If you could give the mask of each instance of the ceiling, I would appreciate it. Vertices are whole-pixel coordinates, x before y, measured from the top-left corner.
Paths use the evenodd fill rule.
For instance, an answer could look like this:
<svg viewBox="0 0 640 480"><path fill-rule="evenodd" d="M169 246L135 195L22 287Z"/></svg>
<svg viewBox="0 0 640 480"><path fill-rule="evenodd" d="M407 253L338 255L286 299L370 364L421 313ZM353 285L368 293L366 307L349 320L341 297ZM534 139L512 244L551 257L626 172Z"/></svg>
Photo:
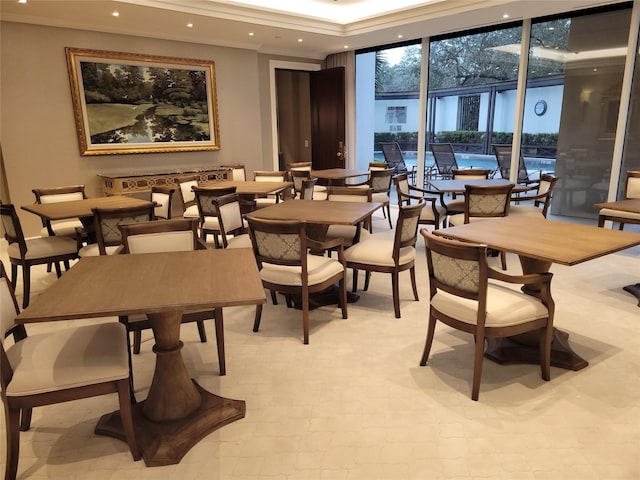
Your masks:
<svg viewBox="0 0 640 480"><path fill-rule="evenodd" d="M315 59L322 59L331 53L388 44L476 27L621 2L621 0L319 0L28 0L24 4L14 0L0 0L0 18L5 21L62 27L248 49L263 53Z"/></svg>

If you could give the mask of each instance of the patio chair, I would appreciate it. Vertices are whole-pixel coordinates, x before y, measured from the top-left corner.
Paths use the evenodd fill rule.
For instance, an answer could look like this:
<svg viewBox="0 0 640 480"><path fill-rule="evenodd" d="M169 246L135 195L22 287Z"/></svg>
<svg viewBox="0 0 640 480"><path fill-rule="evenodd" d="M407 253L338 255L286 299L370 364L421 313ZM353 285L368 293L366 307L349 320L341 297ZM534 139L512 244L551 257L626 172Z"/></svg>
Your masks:
<svg viewBox="0 0 640 480"><path fill-rule="evenodd" d="M455 169L459 169L453 148L450 143L431 143L430 148L433 154L436 167L439 176L444 179L451 178Z"/></svg>
<svg viewBox="0 0 640 480"><path fill-rule="evenodd" d="M492 145L498 165L498 169L502 178L509 180L510 176L512 149L512 145L502 144L494 144ZM529 174L526 167L522 153L520 151L518 176L515 182L527 185L527 184L539 182L540 178L540 172L537 172Z"/></svg>
<svg viewBox="0 0 640 480"><path fill-rule="evenodd" d="M401 148L397 142L380 142L379 144L387 164L387 168L393 169L393 174L395 175L405 173L409 175L412 179L412 181L415 181L415 165L409 170L405 162Z"/></svg>

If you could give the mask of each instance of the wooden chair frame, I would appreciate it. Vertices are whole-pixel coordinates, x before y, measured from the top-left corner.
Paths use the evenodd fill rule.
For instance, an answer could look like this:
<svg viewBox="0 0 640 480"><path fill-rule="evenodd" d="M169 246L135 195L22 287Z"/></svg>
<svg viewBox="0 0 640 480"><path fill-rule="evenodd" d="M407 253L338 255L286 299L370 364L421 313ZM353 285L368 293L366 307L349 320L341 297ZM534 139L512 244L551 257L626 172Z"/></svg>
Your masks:
<svg viewBox="0 0 640 480"><path fill-rule="evenodd" d="M158 185L154 185L151 189L151 201L156 203L154 210L154 219L171 219L172 215L173 196L176 191L176 188L172 186ZM166 214L162 213L166 212Z"/></svg>
<svg viewBox="0 0 640 480"><path fill-rule="evenodd" d="M419 188L409 184L408 174L401 174L394 177L394 182L396 190L399 206L403 206L410 205L414 202L420 202L424 201L425 205L419 219L419 225L433 225L435 230L439 228L446 218L446 208L442 206L443 202L442 198L443 196L442 192L437 192ZM427 209L432 214L433 219L422 216ZM437 202L441 203L441 209L438 208Z"/></svg>
<svg viewBox="0 0 640 480"><path fill-rule="evenodd" d="M598 227L603 227L606 220L619 223L619 230L623 230L625 224L640 224L640 219L631 218L624 216L624 212L619 212L619 214L599 214L598 223ZM640 183L640 171L627 171L626 181L625 179L624 199L640 198L640 188L631 188L630 184Z"/></svg>
<svg viewBox="0 0 640 480"><path fill-rule="evenodd" d="M218 197L236 192L237 186L225 187L199 187L193 187L192 189L195 195L197 208L198 208L200 232L201 237L206 243L207 235L213 236L216 249L221 247L219 239L220 231L216 210L214 204L214 200ZM213 225L211 219L215 220Z"/></svg>

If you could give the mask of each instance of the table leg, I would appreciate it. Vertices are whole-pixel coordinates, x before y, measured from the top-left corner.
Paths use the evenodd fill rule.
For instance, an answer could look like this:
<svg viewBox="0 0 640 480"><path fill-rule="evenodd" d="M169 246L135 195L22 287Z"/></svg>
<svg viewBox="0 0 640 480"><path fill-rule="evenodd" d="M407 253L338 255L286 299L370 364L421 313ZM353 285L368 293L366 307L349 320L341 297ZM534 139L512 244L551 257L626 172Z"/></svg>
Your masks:
<svg viewBox="0 0 640 480"><path fill-rule="evenodd" d="M148 314L155 337L156 366L148 397L142 402L134 405L133 412L136 438L144 460L147 466L158 466L178 463L191 447L212 431L245 416L245 401L222 398L207 391L190 378L181 355L182 343L179 339L182 312ZM102 416L96 428L96 433L112 436L124 440L119 411Z"/></svg>
<svg viewBox="0 0 640 480"><path fill-rule="evenodd" d="M500 364L519 363L526 363L539 364L539 338L537 332L530 332L516 336L503 338L487 338L487 348L485 352L486 357ZM573 351L569 343L569 334L554 327L551 349L551 366L577 371L588 366L588 362ZM549 270L551 262L538 260L521 256L520 261L523 273L543 273ZM537 297L540 292L535 287L522 288L524 292Z"/></svg>

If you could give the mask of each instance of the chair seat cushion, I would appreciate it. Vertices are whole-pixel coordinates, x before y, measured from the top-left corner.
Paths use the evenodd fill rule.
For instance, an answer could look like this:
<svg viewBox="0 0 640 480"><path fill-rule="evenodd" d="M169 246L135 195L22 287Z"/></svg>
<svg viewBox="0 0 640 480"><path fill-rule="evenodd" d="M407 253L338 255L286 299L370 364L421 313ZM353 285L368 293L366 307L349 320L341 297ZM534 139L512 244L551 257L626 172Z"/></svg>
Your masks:
<svg viewBox="0 0 640 480"><path fill-rule="evenodd" d="M446 203L446 211L450 213L448 214L464 212L465 205L465 201L464 198L459 198L461 199L456 199Z"/></svg>
<svg viewBox="0 0 640 480"><path fill-rule="evenodd" d="M214 217L206 216L208 217L204 217L204 222L202 226L203 231L204 230L213 230L218 231L220 230L220 226L218 217Z"/></svg>
<svg viewBox="0 0 640 480"><path fill-rule="evenodd" d="M538 298L523 293L518 290L494 283L489 281L487 295L487 307L486 326L501 327L515 325L546 317L548 316L548 310ZM439 290L431 301L432 307L447 315L469 324L476 324L477 318L477 301L460 297Z"/></svg>
<svg viewBox="0 0 640 480"><path fill-rule="evenodd" d="M93 243L82 247L78 252L79 257L99 256L100 254L99 247L97 243ZM122 244L117 246L106 246L105 249L107 255L112 255L117 253L123 249Z"/></svg>
<svg viewBox="0 0 640 480"><path fill-rule="evenodd" d="M343 265L337 260L321 256L308 254L307 258L308 278L308 285L313 285L321 283L344 271ZM297 286L302 286L301 267L295 266L287 266L263 263L263 267L260 271L260 275L263 280L268 282L282 285Z"/></svg>
<svg viewBox="0 0 640 480"><path fill-rule="evenodd" d="M276 197L267 197L263 198L256 198L255 201L256 208L263 208L267 206L273 205L278 202L276 202Z"/></svg>
<svg viewBox="0 0 640 480"><path fill-rule="evenodd" d="M198 205L191 205L185 209L184 214L183 212L183 217L188 218L199 218L199 212L197 206Z"/></svg>
<svg viewBox="0 0 640 480"><path fill-rule="evenodd" d="M394 267L395 263L393 259L393 252L394 240L377 238L373 235L368 238L345 250L345 259L349 262L373 265ZM404 265L415 260L416 253L414 247L402 247L399 253L399 265Z"/></svg>
<svg viewBox="0 0 640 480"><path fill-rule="evenodd" d="M42 393L128 378L129 374L128 359L126 344L126 330L120 323L113 322L71 328L30 336L6 349L8 359L15 373L6 390L7 396L17 396Z"/></svg>
<svg viewBox="0 0 640 480"><path fill-rule="evenodd" d="M459 214L448 216L449 220L449 224L453 226L460 225L464 224L464 213ZM469 220L470 223L474 223L474 222L490 220L499 217L471 217Z"/></svg>
<svg viewBox="0 0 640 480"><path fill-rule="evenodd" d="M517 215L536 216L544 218L544 216L541 208L537 207L534 205L511 205L509 211L509 215Z"/></svg>
<svg viewBox="0 0 640 480"><path fill-rule="evenodd" d="M372 196L372 200L373 202L388 203L390 199L388 194L384 192L379 192L377 193L373 193Z"/></svg>
<svg viewBox="0 0 640 480"><path fill-rule="evenodd" d="M51 222L51 227L53 231L56 236L76 236L76 228L83 229L83 224L77 219L74 220L64 220L56 222ZM40 231L40 236L49 236L48 228L44 227Z"/></svg>
<svg viewBox="0 0 640 480"><path fill-rule="evenodd" d="M32 238L26 240L27 250L25 258L28 260L68 255L72 255L77 253L77 244L75 240L69 237L61 236ZM19 259L21 258L19 247L17 243L13 243L8 246L7 252L9 257Z"/></svg>
<svg viewBox="0 0 640 480"><path fill-rule="evenodd" d="M623 218L627 218L632 220L636 220L640 221L640 214L636 213L618 210L610 209L601 209L598 215L605 216L609 216Z"/></svg>
<svg viewBox="0 0 640 480"><path fill-rule="evenodd" d="M420 220L434 221L435 217L431 207L428 203L422 210L420 216ZM436 205L435 207L439 215L441 220L443 219L446 214L447 210L441 205Z"/></svg>
<svg viewBox="0 0 640 480"><path fill-rule="evenodd" d="M252 248L252 243L249 234L241 234L243 235L232 236L227 239L228 244L227 248Z"/></svg>

